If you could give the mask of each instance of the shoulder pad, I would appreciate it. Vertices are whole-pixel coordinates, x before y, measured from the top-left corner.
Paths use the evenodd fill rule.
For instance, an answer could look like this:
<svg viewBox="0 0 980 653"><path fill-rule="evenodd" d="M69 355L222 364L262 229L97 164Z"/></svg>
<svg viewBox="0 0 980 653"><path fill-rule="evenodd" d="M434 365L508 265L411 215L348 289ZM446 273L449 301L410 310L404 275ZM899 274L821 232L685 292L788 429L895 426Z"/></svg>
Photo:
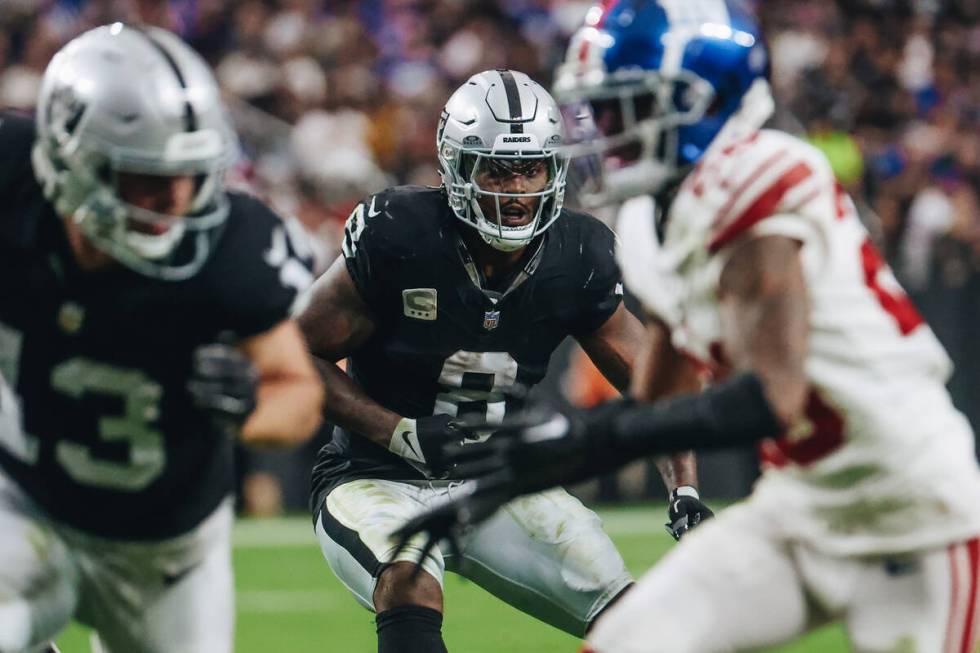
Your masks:
<svg viewBox="0 0 980 653"><path fill-rule="evenodd" d="M791 212L810 201L822 192L832 193L835 186L833 174L827 161L821 152L807 143L787 133L773 130L760 130L716 150L712 150L685 181L683 189L706 199L706 204L712 207L709 250L717 251L767 217L778 214Z"/></svg>
<svg viewBox="0 0 980 653"><path fill-rule="evenodd" d="M413 254L421 243L430 241L449 211L448 202L441 188L413 186L392 187L368 197L355 206L347 221L343 245L344 254L349 258L353 256L362 238L369 238L372 246L392 253Z"/></svg>
<svg viewBox="0 0 980 653"><path fill-rule="evenodd" d="M229 216L230 224L233 231L231 236L234 246L230 248L233 256L240 256L244 250L260 255L264 265L281 266L286 259L295 259L308 268L312 266L315 256L309 235L295 218L283 217L257 197L247 193L233 191L228 193L231 206Z"/></svg>
<svg viewBox="0 0 980 653"><path fill-rule="evenodd" d="M615 234L612 229L599 219L588 213L568 209L564 209L555 224L574 234L574 238L588 246L595 245L602 247L609 245L615 239Z"/></svg>

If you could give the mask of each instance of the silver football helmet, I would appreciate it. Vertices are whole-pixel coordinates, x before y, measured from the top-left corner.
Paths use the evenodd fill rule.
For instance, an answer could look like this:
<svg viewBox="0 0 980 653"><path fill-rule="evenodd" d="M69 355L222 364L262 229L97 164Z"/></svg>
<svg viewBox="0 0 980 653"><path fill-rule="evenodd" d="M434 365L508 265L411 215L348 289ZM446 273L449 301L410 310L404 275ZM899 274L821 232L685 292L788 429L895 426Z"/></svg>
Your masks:
<svg viewBox="0 0 980 653"><path fill-rule="evenodd" d="M82 234L93 244L129 268L146 275L169 280L185 279L195 274L205 262L228 214L228 200L223 187L223 173L238 157L237 141L221 103L218 87L207 64L175 35L155 27L133 27L118 23L90 30L69 42L56 54L45 71L37 108L37 139L31 156L35 174L58 213L74 220ZM119 172L161 176L194 176L195 194L187 216L161 213L132 205L121 198L117 184Z"/></svg>
<svg viewBox="0 0 980 653"><path fill-rule="evenodd" d="M450 96L442 114L437 133L437 148L443 184L448 194L450 206L457 217L477 229L484 241L500 251L512 251L523 247L549 227L559 215L563 203L568 162L562 151L562 121L557 105L546 90L523 73L506 70L490 70L474 75ZM543 188L519 193L494 191L481 186L478 180L484 173L499 174L514 171L518 173L537 162L544 163L547 175ZM527 224L508 226L500 208L512 198L538 198L535 214ZM479 202L484 198L492 200L496 212L489 216Z"/></svg>

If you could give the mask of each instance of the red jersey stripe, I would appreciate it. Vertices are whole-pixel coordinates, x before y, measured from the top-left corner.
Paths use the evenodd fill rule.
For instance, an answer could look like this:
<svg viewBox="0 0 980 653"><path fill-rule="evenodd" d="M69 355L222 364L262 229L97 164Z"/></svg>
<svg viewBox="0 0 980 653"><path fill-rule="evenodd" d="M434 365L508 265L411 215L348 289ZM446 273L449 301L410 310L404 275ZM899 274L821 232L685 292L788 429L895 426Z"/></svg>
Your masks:
<svg viewBox="0 0 980 653"><path fill-rule="evenodd" d="M969 583L970 591L967 596L969 601L966 613L966 619L960 653L971 653L971 648L976 632L976 618L977 600L980 589L977 584L980 580L980 539L974 538L967 543L969 562Z"/></svg>
<svg viewBox="0 0 980 653"><path fill-rule="evenodd" d="M949 565L951 588L946 633L943 649L945 653L957 653L957 643L958 637L961 633L961 625L957 617L957 608L960 602L960 584L959 580L960 572L957 562L957 550L961 545L952 543L947 550Z"/></svg>
<svg viewBox="0 0 980 653"><path fill-rule="evenodd" d="M773 213L787 192L811 176L814 172L805 162L799 162L788 170L772 185L753 202L745 211L726 226L712 239L709 245L709 252L714 253L759 222Z"/></svg>
<svg viewBox="0 0 980 653"><path fill-rule="evenodd" d="M771 155L766 159L756 168L754 172L747 176L741 184L735 189L730 192L730 198L719 211L714 221L713 227L721 227L729 222L728 218L738 201L757 180L772 167L783 159L787 154L786 150L778 150ZM729 179L725 179L720 183L723 188L730 189L731 184Z"/></svg>

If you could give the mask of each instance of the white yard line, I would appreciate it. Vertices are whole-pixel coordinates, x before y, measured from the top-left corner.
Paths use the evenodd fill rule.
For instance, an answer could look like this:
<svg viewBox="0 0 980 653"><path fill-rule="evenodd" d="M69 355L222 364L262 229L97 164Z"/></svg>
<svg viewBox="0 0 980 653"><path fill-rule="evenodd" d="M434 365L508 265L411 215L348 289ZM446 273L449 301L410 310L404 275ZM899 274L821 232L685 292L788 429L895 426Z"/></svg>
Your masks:
<svg viewBox="0 0 980 653"><path fill-rule="evenodd" d="M270 548L313 547L317 546L311 522L307 517L290 517L271 519L247 519L236 522L233 538L235 548ZM612 536L629 536L661 534L666 517L664 508L658 505L650 508L616 508L599 510L606 531Z"/></svg>
<svg viewBox="0 0 980 653"><path fill-rule="evenodd" d="M347 598L334 591L306 590L238 590L236 594L236 607L238 613L257 613L261 614L284 613L320 613L330 608L336 607L338 598Z"/></svg>

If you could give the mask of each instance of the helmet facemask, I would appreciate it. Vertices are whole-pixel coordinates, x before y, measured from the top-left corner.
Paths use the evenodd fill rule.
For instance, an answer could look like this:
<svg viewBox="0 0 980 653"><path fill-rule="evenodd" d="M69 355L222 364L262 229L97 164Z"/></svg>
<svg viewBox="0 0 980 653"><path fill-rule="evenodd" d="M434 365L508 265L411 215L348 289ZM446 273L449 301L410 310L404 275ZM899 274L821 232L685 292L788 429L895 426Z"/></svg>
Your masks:
<svg viewBox="0 0 980 653"><path fill-rule="evenodd" d="M610 83L587 88L565 91L559 95L568 143L566 153L573 160L572 175L578 198L584 206L595 207L643 194L656 194L683 176L701 152L684 152L680 136L685 126L696 124L710 113L716 95L711 85L690 71L681 70L670 79L651 71L613 75Z"/></svg>
<svg viewBox="0 0 980 653"><path fill-rule="evenodd" d="M122 156L106 155L92 148L62 146L38 141L32 156L39 177L44 181L45 193L53 201L58 212L69 217L90 243L124 265L144 275L169 280L187 279L198 271L208 256L228 214L229 203L223 187L222 179L227 163L219 159L188 161L170 166L146 166ZM120 192L121 176L126 173L165 178L193 176L194 192L186 213L177 215L155 211L126 201Z"/></svg>
<svg viewBox="0 0 980 653"><path fill-rule="evenodd" d="M450 204L457 216L475 228L486 243L494 248L503 251L513 251L525 247L536 237L545 231L558 216L562 207L567 169L567 159L554 151L501 151L497 152L464 149L445 143L439 154L444 181L450 197ZM507 191L508 186L521 186L521 190Z"/></svg>

